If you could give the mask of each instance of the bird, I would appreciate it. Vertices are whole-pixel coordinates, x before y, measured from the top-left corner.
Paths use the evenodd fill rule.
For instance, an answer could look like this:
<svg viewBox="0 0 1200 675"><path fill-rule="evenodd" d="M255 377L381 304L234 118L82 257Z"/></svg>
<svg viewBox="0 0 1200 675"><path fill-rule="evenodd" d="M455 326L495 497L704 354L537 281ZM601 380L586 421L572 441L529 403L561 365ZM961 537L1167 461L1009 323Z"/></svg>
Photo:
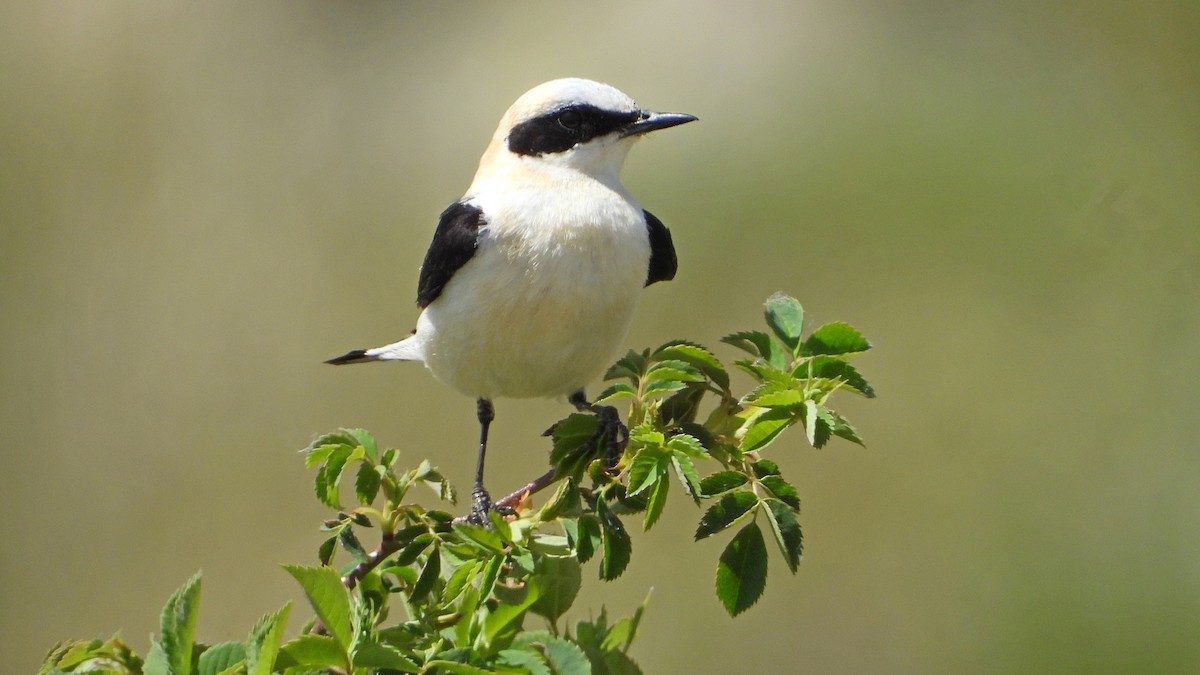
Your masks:
<svg viewBox="0 0 1200 675"><path fill-rule="evenodd" d="M678 264L670 229L637 202L618 177L632 144L646 134L698 120L691 114L648 111L613 86L582 78L562 78L539 84L520 96L502 116L466 193L442 212L419 272L416 301L421 311L411 335L378 348L357 349L325 362L336 365L380 361L420 361L440 381L476 400L476 415L480 428L470 519L487 524L489 510L498 510L484 486L484 463L495 398L565 398L579 411L597 416L596 442L606 447L607 461L614 465L629 435L614 407L594 404L585 395L585 385L602 375L617 355L633 318L642 287L675 278Z"/></svg>

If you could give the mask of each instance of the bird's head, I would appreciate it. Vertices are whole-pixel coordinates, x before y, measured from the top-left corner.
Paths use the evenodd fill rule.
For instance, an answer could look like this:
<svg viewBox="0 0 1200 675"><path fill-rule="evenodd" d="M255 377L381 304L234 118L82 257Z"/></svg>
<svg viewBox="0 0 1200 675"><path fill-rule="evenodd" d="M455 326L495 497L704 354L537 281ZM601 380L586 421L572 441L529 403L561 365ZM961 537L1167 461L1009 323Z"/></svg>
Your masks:
<svg viewBox="0 0 1200 675"><path fill-rule="evenodd" d="M504 115L494 136L488 154L507 154L512 157L576 170L595 177L615 177L635 139L649 132L691 122L698 118L688 114L651 112L640 108L629 96L606 84L579 78L564 78L550 81L534 87L519 98Z"/></svg>

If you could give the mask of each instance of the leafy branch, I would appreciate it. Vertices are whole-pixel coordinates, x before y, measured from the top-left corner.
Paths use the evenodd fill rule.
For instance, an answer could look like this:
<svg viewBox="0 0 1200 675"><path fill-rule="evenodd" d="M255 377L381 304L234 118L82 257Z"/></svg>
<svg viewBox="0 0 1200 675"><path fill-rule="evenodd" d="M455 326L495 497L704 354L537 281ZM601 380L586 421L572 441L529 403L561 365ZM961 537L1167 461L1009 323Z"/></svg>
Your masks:
<svg viewBox="0 0 1200 675"><path fill-rule="evenodd" d="M628 402L630 441L618 465L606 469L595 441L595 416L574 413L552 427L551 470L500 501L517 512L507 518L494 513L485 527L452 515L457 493L427 460L412 469L397 469L400 451L380 448L370 433L350 428L318 437L305 451L305 465L315 470L314 493L336 516L325 521L316 566L283 566L301 587L315 615L296 638L282 640L291 604L261 618L245 640L207 646L194 641L201 579L196 575L172 596L162 614L160 631L144 661L118 639L62 642L48 655L40 673L109 672L154 675L205 675L398 672L405 673L641 673L629 654L646 603L630 616L610 622L606 612L571 625L563 622L582 585L582 568L596 558L598 577L609 581L621 576L632 558L632 543L625 521L636 515L645 531L657 524L674 482L701 511L694 539L706 539L737 528L716 561L716 596L731 616L740 614L758 601L765 589L769 561L763 520L789 571L797 572L802 550L798 492L763 453L788 427L799 426L815 449L837 437L862 445L858 432L829 403L840 389L871 398L875 392L848 360L871 347L859 332L845 323L824 324L804 337L804 311L796 300L777 293L765 305L766 331L735 332L722 340L745 354L732 365L754 382L748 394L734 395L729 371L706 347L678 340L622 357L608 372L600 402ZM412 499L412 488L428 488L443 507L430 509ZM557 483L557 488L541 507L533 508L529 496ZM374 531L378 543L369 550L361 541ZM544 621L542 629L525 627L534 615ZM343 493L354 495L350 508L342 505Z"/></svg>

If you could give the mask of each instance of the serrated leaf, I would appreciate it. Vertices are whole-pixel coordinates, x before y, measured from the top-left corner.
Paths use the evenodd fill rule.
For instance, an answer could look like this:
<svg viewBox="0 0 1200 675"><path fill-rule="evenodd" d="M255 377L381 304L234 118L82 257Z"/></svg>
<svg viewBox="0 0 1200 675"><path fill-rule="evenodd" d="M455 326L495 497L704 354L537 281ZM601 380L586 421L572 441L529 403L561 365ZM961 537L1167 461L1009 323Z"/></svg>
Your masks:
<svg viewBox="0 0 1200 675"><path fill-rule="evenodd" d="M591 663L580 647L569 641L559 638L552 638L543 644L544 653L556 675L592 675Z"/></svg>
<svg viewBox="0 0 1200 675"><path fill-rule="evenodd" d="M671 426L694 423L699 411L701 402L707 390L708 385L704 383L689 383L683 388L663 400L659 406L659 417L662 422L663 426Z"/></svg>
<svg viewBox="0 0 1200 675"><path fill-rule="evenodd" d="M833 322L824 325L815 330L802 345L802 353L806 355L838 355L855 353L869 350L872 346L859 331L849 324L842 322Z"/></svg>
<svg viewBox="0 0 1200 675"><path fill-rule="evenodd" d="M746 490L739 491L725 494L717 503L710 507L701 519L695 535L695 540L700 540L725 529L744 515L758 503L758 498L751 492Z"/></svg>
<svg viewBox="0 0 1200 675"><path fill-rule="evenodd" d="M354 668L383 669L411 673L420 672L421 667L398 650L390 646L374 642L368 642L357 647L353 656Z"/></svg>
<svg viewBox="0 0 1200 675"><path fill-rule="evenodd" d="M455 523L452 528L466 541L491 554L498 554L504 552L505 546L499 535L498 531L470 523Z"/></svg>
<svg viewBox="0 0 1200 675"><path fill-rule="evenodd" d="M428 546L432 544L433 540L433 536L427 533L414 537L411 542L404 546L393 562L397 566L407 566L412 564Z"/></svg>
<svg viewBox="0 0 1200 675"><path fill-rule="evenodd" d="M578 512L581 504L577 486L572 480L568 479L560 483L553 496L543 505L538 514L537 521L548 522L566 514Z"/></svg>
<svg viewBox="0 0 1200 675"><path fill-rule="evenodd" d="M602 542L600 521L596 516L587 513L578 519L576 538L574 543L580 563L586 563L600 547Z"/></svg>
<svg viewBox="0 0 1200 675"><path fill-rule="evenodd" d="M628 378L636 382L640 378L644 368L646 360L644 356L631 350L606 371L604 380L609 380L623 378Z"/></svg>
<svg viewBox="0 0 1200 675"><path fill-rule="evenodd" d="M819 415L817 405L814 401L809 400L804 403L803 414L805 425L805 432L809 441L815 448L819 447L817 440L817 431L819 420Z"/></svg>
<svg viewBox="0 0 1200 675"><path fill-rule="evenodd" d="M628 496L635 496L658 482L661 478L664 471L668 454L666 450L660 447L652 446L646 446L639 450L630 463L628 483L629 487Z"/></svg>
<svg viewBox="0 0 1200 675"><path fill-rule="evenodd" d="M246 665L247 675L270 675L281 645L284 631L290 614L291 601L276 611L265 615L258 620L252 629L246 642Z"/></svg>
<svg viewBox="0 0 1200 675"><path fill-rule="evenodd" d="M358 468L355 486L357 499L361 505L368 505L372 503L377 495L381 484L381 476L378 469L382 468L371 464L363 463Z"/></svg>
<svg viewBox="0 0 1200 675"><path fill-rule="evenodd" d="M357 536L351 527L345 527L340 532L338 536L338 540L343 549L352 556L359 562L365 561L368 556Z"/></svg>
<svg viewBox="0 0 1200 675"><path fill-rule="evenodd" d="M442 604L447 605L458 598L467 585L471 583L479 572L482 561L472 560L464 563L455 569L448 580L442 592Z"/></svg>
<svg viewBox="0 0 1200 675"><path fill-rule="evenodd" d="M804 318L803 308L796 299L782 293L775 293L767 299L765 306L765 317L768 325L783 344L789 348L793 354L798 354L803 330Z"/></svg>
<svg viewBox="0 0 1200 675"><path fill-rule="evenodd" d="M613 384L606 388L599 394L594 403L598 404L607 403L625 398L633 398L637 395L631 384L624 382L619 382Z"/></svg>
<svg viewBox="0 0 1200 675"><path fill-rule="evenodd" d="M365 452L365 456L370 459L373 464L377 461L378 453L376 442L374 438L370 433L363 429L357 428L345 429L343 431L352 437L356 442L356 444L363 447Z"/></svg>
<svg viewBox="0 0 1200 675"><path fill-rule="evenodd" d="M723 365L712 353L699 345L680 341L681 342L668 343L656 350L652 358L663 360L675 359L686 362L703 372L711 381L724 391L729 391L729 376Z"/></svg>
<svg viewBox="0 0 1200 675"><path fill-rule="evenodd" d="M798 493L794 486L793 486L778 475L770 475L761 479L760 483L765 487L778 499L786 504L794 510L798 511L800 507L800 502Z"/></svg>
<svg viewBox="0 0 1200 675"><path fill-rule="evenodd" d="M818 378L839 381L843 387L868 398L874 398L876 393L862 375L850 364L838 357L828 356L814 356L798 365L793 371L794 376L802 378Z"/></svg>
<svg viewBox="0 0 1200 675"><path fill-rule="evenodd" d="M245 644L240 641L228 641L211 646L200 654L197 663L197 675L217 675L243 662L246 657L246 651Z"/></svg>
<svg viewBox="0 0 1200 675"><path fill-rule="evenodd" d="M647 505L643 522L643 528L646 532L653 526L660 516L665 505L669 489L670 482L665 479L661 479L654 484L654 488L648 493Z"/></svg>
<svg viewBox="0 0 1200 675"><path fill-rule="evenodd" d="M665 379L645 383L642 389L643 398L648 398L654 396L660 396L683 390L687 385L684 381Z"/></svg>
<svg viewBox="0 0 1200 675"><path fill-rule="evenodd" d="M298 665L315 667L348 668L347 657L337 642L332 636L307 633L300 635L286 643L280 648L281 652Z"/></svg>
<svg viewBox="0 0 1200 675"><path fill-rule="evenodd" d="M350 597L337 572L330 567L306 567L291 565L283 565L284 569L300 584L310 604L330 636L334 638L344 657L342 665L349 666L349 649L353 640Z"/></svg>
<svg viewBox="0 0 1200 675"><path fill-rule="evenodd" d="M837 436L865 447L865 443L859 436L856 430L849 423L845 418L835 411L827 410L828 414L833 421L832 429L832 433Z"/></svg>
<svg viewBox="0 0 1200 675"><path fill-rule="evenodd" d="M745 474L735 471L722 471L704 478L700 483L700 492L703 497L713 497L745 485L750 480Z"/></svg>
<svg viewBox="0 0 1200 675"><path fill-rule="evenodd" d="M596 513L601 526L601 540L603 551L599 572L601 578L607 581L615 579L620 576L628 565L631 555L631 541L621 522L603 500L598 500L596 506Z"/></svg>
<svg viewBox="0 0 1200 675"><path fill-rule="evenodd" d="M767 507L766 511L773 534L790 571L795 575L801 558L802 548L802 533L794 512L790 505L774 499L763 500Z"/></svg>
<svg viewBox="0 0 1200 675"><path fill-rule="evenodd" d="M314 480L314 485L317 497L322 503L331 508L341 509L338 494L338 488L343 470L354 449L345 445L340 445L333 449Z"/></svg>
<svg viewBox="0 0 1200 675"><path fill-rule="evenodd" d="M454 675L494 675L495 671L477 667L464 663L439 659L434 659L426 663L424 667L426 672L447 673Z"/></svg>
<svg viewBox="0 0 1200 675"><path fill-rule="evenodd" d="M499 634L514 625L519 626L528 608L540 599L541 589L536 579L531 577L526 580L526 592L522 600L515 603L500 602L484 617L483 632L483 638L486 644L492 645Z"/></svg>
<svg viewBox="0 0 1200 675"><path fill-rule="evenodd" d="M756 477L761 479L768 476L781 474L779 467L774 461L767 459L761 459L752 463L751 467Z"/></svg>
<svg viewBox="0 0 1200 675"><path fill-rule="evenodd" d="M591 449L585 447L594 437L597 424L596 416L589 414L574 413L556 423L552 428L553 445L550 456L550 462L556 468L558 476L577 476L584 468L589 458L593 456Z"/></svg>
<svg viewBox="0 0 1200 675"><path fill-rule="evenodd" d="M410 602L418 602L424 599L432 590L441 573L441 558L440 547L434 546L430 552L421 573L409 594Z"/></svg>
<svg viewBox="0 0 1200 675"><path fill-rule="evenodd" d="M796 414L789 408L771 408L751 418L741 431L741 449L745 452L750 452L766 447L781 433L795 422Z"/></svg>
<svg viewBox="0 0 1200 675"><path fill-rule="evenodd" d="M700 501L701 492L699 476L692 460L689 456L681 452L676 451L672 456L672 462L677 475L689 497L698 505Z"/></svg>
<svg viewBox="0 0 1200 675"><path fill-rule="evenodd" d="M544 556L538 560L536 573L541 591L537 600L529 607L530 611L549 620L552 624L570 609L580 590L582 582L581 565L577 559L571 558Z"/></svg>
<svg viewBox="0 0 1200 675"><path fill-rule="evenodd" d="M498 665L520 669L516 672L526 673L530 675L555 675L547 665L545 657L538 651L532 647L521 649L506 649L498 652Z"/></svg>
<svg viewBox="0 0 1200 675"><path fill-rule="evenodd" d="M643 378L643 382L662 380L674 380L691 383L701 383L706 380L699 370L685 361L672 359L654 363Z"/></svg>
<svg viewBox="0 0 1200 675"><path fill-rule="evenodd" d="M718 564L716 578L716 594L730 615L735 616L752 606L761 596L765 586L767 571L767 560L764 540L760 529L756 523L751 522L739 531L722 553Z"/></svg>
<svg viewBox="0 0 1200 675"><path fill-rule="evenodd" d="M487 560L483 565L480 577L479 592L479 598L486 601L492 594L502 568L507 558L505 555L495 555Z"/></svg>
<svg viewBox="0 0 1200 675"><path fill-rule="evenodd" d="M766 360L776 350L769 335L760 331L741 331L733 333L721 338L721 342L734 346L756 357Z"/></svg>
<svg viewBox="0 0 1200 675"><path fill-rule="evenodd" d="M799 388L799 382L794 381L789 383L772 382L762 385L749 394L745 399L746 404L762 407L794 407L804 403L805 399L804 393Z"/></svg>
<svg viewBox="0 0 1200 675"><path fill-rule="evenodd" d="M332 451L342 446L338 444L326 444L318 446L312 446L306 451L305 464L306 468L310 468L325 461L332 452Z"/></svg>
<svg viewBox="0 0 1200 675"><path fill-rule="evenodd" d="M193 647L200 600L201 576L198 572L171 595L160 616L160 634L159 641L167 667L173 675L187 675L191 672Z"/></svg>

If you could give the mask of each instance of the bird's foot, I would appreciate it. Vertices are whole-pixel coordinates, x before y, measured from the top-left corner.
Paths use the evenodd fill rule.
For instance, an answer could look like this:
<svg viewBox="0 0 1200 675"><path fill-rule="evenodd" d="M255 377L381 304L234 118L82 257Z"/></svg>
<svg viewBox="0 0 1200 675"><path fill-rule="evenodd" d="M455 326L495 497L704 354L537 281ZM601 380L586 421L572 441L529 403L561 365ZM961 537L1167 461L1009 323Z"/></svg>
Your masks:
<svg viewBox="0 0 1200 675"><path fill-rule="evenodd" d="M475 486L472 492L472 501L471 512L468 518L470 522L490 528L491 522L488 515L493 510L503 516L515 515L516 511L510 506L497 504L492 501L488 491L480 484Z"/></svg>
<svg viewBox="0 0 1200 675"><path fill-rule="evenodd" d="M602 459L604 469L611 473L616 467L621 458L628 443L629 435L628 428L621 420L617 410L614 406L596 405L592 404L591 409L597 419L597 429L587 445L594 447L601 447L603 451Z"/></svg>

